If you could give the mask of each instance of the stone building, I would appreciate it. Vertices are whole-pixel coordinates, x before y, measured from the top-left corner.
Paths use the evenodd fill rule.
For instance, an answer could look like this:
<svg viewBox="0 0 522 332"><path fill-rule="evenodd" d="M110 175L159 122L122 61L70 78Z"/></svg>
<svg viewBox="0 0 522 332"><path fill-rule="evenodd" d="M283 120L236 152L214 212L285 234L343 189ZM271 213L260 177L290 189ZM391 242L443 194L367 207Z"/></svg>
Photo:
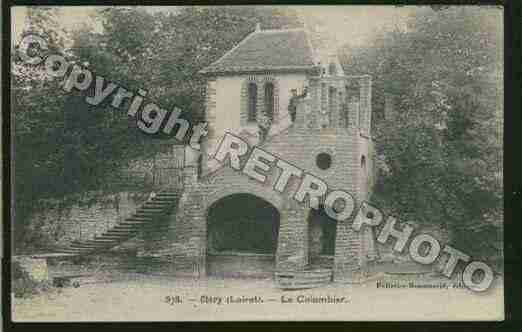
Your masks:
<svg viewBox="0 0 522 332"><path fill-rule="evenodd" d="M202 274L239 275L269 275L275 270L295 270L318 267L334 268L334 278L357 281L364 276L367 261L377 256L370 228L358 233L351 230L348 223L337 223L328 217L322 209L317 211L292 199L292 183L282 195L272 189L278 171L267 174L268 180L262 184L224 165L219 164L211 158L223 136L227 132L236 134L280 158L309 172L322 179L332 187L354 193L358 202L368 199L372 179L371 103L371 80L369 76L346 77L335 53L316 51L304 29L278 30L262 30L258 28L225 55L200 72L207 77L206 119L210 131L202 147L202 157L185 166L185 186L176 214L171 215L168 239L165 244L174 248L170 267L176 272L193 272L193 264L199 264L198 271ZM272 124L266 137L259 136L260 116L268 117ZM297 91L295 122L289 116L288 108L292 95L292 89ZM181 254L177 249L190 242L197 249L190 254ZM197 263L187 261L194 260L196 255Z"/></svg>
<svg viewBox="0 0 522 332"><path fill-rule="evenodd" d="M272 188L280 172L273 167L265 183L261 183L211 158L225 133L231 133L246 139L251 147L256 146L321 179L331 188L347 191L355 197L356 206L369 198L373 181L373 144L371 138L371 78L367 76L346 76L334 51L315 48L308 33L305 29L263 30L259 27L219 59L200 72L207 78L206 117L209 132L202 144L201 157L186 157L183 173L183 190L166 188L168 192L142 209L115 231L110 230L100 242L79 243L72 251L90 250L131 232L136 225L146 221L151 225L142 232L142 244L138 255L144 259L156 259L162 272L177 275L268 275L277 270L299 270L319 267L333 269L335 281L357 282L365 278L367 262L377 257L373 232L368 227L357 233L350 228L351 220L338 223L328 217L323 208L313 209L306 198L302 204L292 199L298 182L290 182L282 194ZM159 217L153 217L152 213L169 204L176 206ZM263 118L271 124L265 135L260 133ZM289 105L297 107L295 119L289 117Z"/></svg>

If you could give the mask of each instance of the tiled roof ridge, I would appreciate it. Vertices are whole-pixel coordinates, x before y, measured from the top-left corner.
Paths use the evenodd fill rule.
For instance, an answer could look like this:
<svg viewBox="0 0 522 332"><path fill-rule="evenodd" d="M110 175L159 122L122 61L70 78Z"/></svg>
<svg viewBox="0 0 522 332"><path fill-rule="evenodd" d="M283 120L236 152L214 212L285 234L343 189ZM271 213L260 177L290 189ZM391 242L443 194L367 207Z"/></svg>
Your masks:
<svg viewBox="0 0 522 332"><path fill-rule="evenodd" d="M224 54L219 58L211 63L211 64L200 70L200 73L205 73L206 69L211 67L214 66L233 52L242 45L254 35L257 31L253 30L255 31L250 32L249 34L233 47Z"/></svg>
<svg viewBox="0 0 522 332"><path fill-rule="evenodd" d="M304 35L306 46L309 50L311 56L312 65L296 65L274 66L270 66L273 70L296 69L301 69L311 67L316 63L317 54L310 40L309 32L303 27L297 28L269 29L257 29L251 32L237 44L218 59L198 72L204 74L214 72L241 70L257 70L266 68L266 65L257 66L247 65L229 66L231 65L223 65L223 61L227 58L242 46L244 45L255 36L264 35L292 33L303 33Z"/></svg>

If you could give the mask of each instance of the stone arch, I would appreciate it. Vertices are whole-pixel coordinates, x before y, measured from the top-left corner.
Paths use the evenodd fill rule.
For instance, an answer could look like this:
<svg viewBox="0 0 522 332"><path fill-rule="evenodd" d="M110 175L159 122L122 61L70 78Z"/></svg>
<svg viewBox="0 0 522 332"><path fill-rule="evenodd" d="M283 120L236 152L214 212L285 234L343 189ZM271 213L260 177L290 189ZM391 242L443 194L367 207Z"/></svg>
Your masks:
<svg viewBox="0 0 522 332"><path fill-rule="evenodd" d="M207 269L209 275L232 276L267 276L272 274L275 268L281 215L278 208L266 200L250 193L234 193L229 195L221 195L209 205L206 212L207 242Z"/></svg>
<svg viewBox="0 0 522 332"><path fill-rule="evenodd" d="M225 185L219 186L219 190L214 191L209 193L206 200L205 206L206 216L208 213L208 209L216 202L224 197L229 196L236 194L250 194L255 196L266 201L275 207L279 211L281 211L283 206L283 197L277 194L275 194L272 188L254 184L237 184L235 185Z"/></svg>

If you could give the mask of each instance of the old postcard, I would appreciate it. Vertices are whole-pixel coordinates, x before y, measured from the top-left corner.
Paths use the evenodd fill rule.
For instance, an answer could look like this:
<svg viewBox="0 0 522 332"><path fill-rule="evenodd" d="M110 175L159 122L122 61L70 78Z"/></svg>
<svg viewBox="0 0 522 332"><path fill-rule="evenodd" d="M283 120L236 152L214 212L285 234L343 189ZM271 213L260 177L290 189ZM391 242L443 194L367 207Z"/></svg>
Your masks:
<svg viewBox="0 0 522 332"><path fill-rule="evenodd" d="M180 321L429 321L504 320L503 253L503 8L494 6L432 6L233 6L164 7L10 6L11 24L10 84L11 162L11 315L14 322Z"/></svg>

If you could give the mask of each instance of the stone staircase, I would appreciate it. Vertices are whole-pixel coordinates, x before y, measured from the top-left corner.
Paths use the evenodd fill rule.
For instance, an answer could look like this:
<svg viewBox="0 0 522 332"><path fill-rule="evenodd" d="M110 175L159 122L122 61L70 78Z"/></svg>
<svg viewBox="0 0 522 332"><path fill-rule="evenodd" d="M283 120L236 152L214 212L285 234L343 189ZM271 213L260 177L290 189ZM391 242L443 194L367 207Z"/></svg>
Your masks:
<svg viewBox="0 0 522 332"><path fill-rule="evenodd" d="M174 212L182 192L168 191L164 191L157 194L146 202L132 215L93 239L80 241L72 241L68 248L61 250L62 252L80 255L85 255L108 250L136 236L143 231L150 230L154 231L156 227L166 223L160 221L165 217Z"/></svg>

